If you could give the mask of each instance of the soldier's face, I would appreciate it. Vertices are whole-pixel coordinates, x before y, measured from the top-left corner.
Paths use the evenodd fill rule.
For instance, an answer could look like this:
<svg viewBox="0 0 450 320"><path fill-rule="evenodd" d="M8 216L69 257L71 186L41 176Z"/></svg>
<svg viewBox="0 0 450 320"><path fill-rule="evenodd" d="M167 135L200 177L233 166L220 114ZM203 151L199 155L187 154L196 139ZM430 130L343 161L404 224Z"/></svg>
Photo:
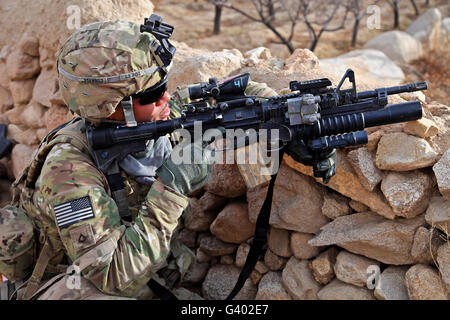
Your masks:
<svg viewBox="0 0 450 320"><path fill-rule="evenodd" d="M170 114L170 107L168 103L171 97L169 93L165 92L163 96L157 101L153 103L142 105L139 98L133 99L133 109L136 121L141 122L161 120L167 120ZM124 116L122 107L118 106L114 114L113 114L108 118L111 119L120 121L124 121Z"/></svg>
<svg viewBox="0 0 450 320"><path fill-rule="evenodd" d="M163 96L159 100L154 103L144 105L140 104L140 99L133 99L133 108L135 116L137 122L152 121L161 120L165 120L169 117L170 113L170 108L168 102L171 97L169 93L165 92Z"/></svg>

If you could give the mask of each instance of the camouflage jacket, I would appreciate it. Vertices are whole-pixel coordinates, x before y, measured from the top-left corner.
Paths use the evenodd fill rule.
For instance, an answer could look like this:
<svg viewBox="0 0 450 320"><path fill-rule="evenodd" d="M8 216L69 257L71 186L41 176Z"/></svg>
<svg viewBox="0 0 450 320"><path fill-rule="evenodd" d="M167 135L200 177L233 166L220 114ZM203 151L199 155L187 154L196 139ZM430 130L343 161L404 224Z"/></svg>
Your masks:
<svg viewBox="0 0 450 320"><path fill-rule="evenodd" d="M38 154L45 155L41 169L32 165L28 177L35 175L37 178L33 188L24 188L21 197L21 204L33 219L35 225L50 241L55 254L50 263L53 267L64 262L78 267L84 278L89 279L98 289L107 294L134 297L158 271L168 263L166 261L171 251L175 259L168 264L174 265L185 272L192 261L193 255L187 254L180 244L172 240L183 211L188 205L188 198L157 181L150 187L136 183L133 178L122 172L129 205L134 218L133 223L126 225L121 221L116 203L111 196L111 191L105 176L95 167L90 155L84 133L84 120L73 122L56 134L50 142L41 144ZM271 96L277 94L265 85L250 82L247 88L246 94ZM171 101L171 117L178 117L182 104L188 102L179 89L175 92Z"/></svg>

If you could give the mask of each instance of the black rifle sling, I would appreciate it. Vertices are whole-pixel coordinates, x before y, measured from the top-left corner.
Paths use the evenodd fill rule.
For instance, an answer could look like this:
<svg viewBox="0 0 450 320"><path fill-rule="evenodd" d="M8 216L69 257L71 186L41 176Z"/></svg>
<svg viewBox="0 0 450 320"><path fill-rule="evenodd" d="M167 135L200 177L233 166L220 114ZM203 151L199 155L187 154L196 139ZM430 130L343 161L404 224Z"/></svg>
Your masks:
<svg viewBox="0 0 450 320"><path fill-rule="evenodd" d="M245 264L233 289L226 299L227 300L232 300L236 296L243 286L250 275L263 251L264 246L267 241L267 233L269 229L269 221L272 203L274 185L278 171L271 176L267 193L256 222L255 234ZM281 165L284 153L281 148L280 153L279 164Z"/></svg>
<svg viewBox="0 0 450 320"><path fill-rule="evenodd" d="M165 287L160 284L155 280L154 279L150 279L150 280L147 284L148 286L153 292L155 294L162 300L178 300L178 298L173 294Z"/></svg>

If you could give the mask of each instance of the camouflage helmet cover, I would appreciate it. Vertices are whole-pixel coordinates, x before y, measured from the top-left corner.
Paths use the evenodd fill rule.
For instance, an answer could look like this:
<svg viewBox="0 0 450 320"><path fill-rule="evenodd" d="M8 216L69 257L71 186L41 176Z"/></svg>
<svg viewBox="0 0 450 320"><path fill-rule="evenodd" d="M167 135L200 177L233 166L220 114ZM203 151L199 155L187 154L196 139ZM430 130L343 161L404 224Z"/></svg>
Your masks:
<svg viewBox="0 0 450 320"><path fill-rule="evenodd" d="M155 57L150 49L159 46L159 41L151 34L147 32L140 32L140 26L132 22L117 20L89 24L82 27L73 33L59 51L57 60L59 84L63 99L71 111L89 120L96 121L106 118L115 112L117 106L123 98L142 91L155 85L165 76L165 72L160 68Z"/></svg>

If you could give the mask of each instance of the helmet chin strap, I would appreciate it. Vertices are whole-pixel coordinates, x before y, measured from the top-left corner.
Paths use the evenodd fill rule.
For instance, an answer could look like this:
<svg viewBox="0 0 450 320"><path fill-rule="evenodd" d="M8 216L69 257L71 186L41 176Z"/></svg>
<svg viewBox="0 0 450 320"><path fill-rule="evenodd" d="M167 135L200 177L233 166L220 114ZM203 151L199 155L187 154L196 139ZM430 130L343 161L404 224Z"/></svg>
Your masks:
<svg viewBox="0 0 450 320"><path fill-rule="evenodd" d="M137 122L136 122L134 114L133 107L132 97L130 96L121 101L121 104L122 106L127 127L133 127L137 126Z"/></svg>

